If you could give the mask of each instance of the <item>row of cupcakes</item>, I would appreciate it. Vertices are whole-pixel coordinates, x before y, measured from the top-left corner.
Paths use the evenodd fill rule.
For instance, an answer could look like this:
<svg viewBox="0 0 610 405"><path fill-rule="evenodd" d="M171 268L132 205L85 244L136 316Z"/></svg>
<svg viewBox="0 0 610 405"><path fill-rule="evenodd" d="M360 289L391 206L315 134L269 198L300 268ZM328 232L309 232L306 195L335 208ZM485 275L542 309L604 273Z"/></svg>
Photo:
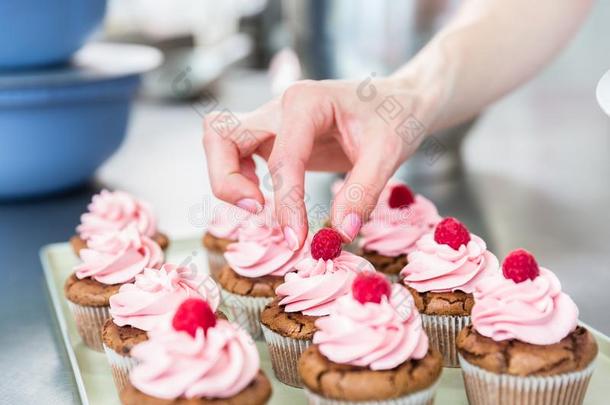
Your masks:
<svg viewBox="0 0 610 405"><path fill-rule="evenodd" d="M80 260L74 269L74 273L65 281L64 292L69 306L73 314L78 332L87 346L98 351L103 351L102 334L103 325L110 317L110 298L117 293L124 284L133 282L136 276L143 273L147 269L159 269L164 262L164 251L169 243L168 237L158 231L155 217L150 206L125 192L103 190L98 194L94 195L86 213L81 216L81 221L76 230L76 234L70 240L73 250Z"/></svg>
<svg viewBox="0 0 610 405"><path fill-rule="evenodd" d="M221 297L216 283L192 263L181 265L165 263L163 251L168 245L168 238L157 231L155 218L148 204L124 192L104 190L94 196L71 241L74 252L81 259L65 284L65 295L74 316L77 329L84 343L92 349L105 352L117 390L121 394L129 384L129 373L138 364L138 353L146 353L146 349L133 350L135 347L148 341L151 336L165 336L171 323L176 330L185 329L195 338L195 333L188 314L200 309L212 311L213 323L218 319L222 331L216 339L215 350L221 350L223 342L229 347L235 339L243 345L251 339L235 325L226 324L226 317L218 309ZM215 388L202 391L206 396L233 397L234 387L251 383L242 379L242 383L235 381L215 381ZM260 394L267 399L270 394L270 383L262 376L256 379L264 386ZM248 345L248 357L259 356L253 345ZM124 403L141 402L127 395ZM136 372L136 381L145 381L141 374L138 380ZM229 388L223 392L217 385Z"/></svg>
<svg viewBox="0 0 610 405"><path fill-rule="evenodd" d="M426 324L426 310L417 301L434 308L446 301L472 314L472 326L462 328L456 346L446 343L458 333L440 329L437 342L441 351L453 350L462 365L469 397L472 403L489 403L490 397L502 399L502 395L536 395L553 403L577 403L582 400L597 349L591 335L577 324L577 307L562 291L556 277L547 270L541 269L527 252L517 251L507 257L500 272L498 263L480 240L455 219L445 219L429 229L414 245L401 272L403 285L394 285L392 294L373 266L364 258L342 250L340 236L330 228L320 231L304 249L294 252L287 247L280 231L273 224L249 223L239 227L238 243L232 245L225 259L230 263L221 270L221 288L229 316L247 327L258 324L260 316L265 338L269 346L274 371L280 380L292 385L304 384L312 403L350 403L368 398L375 403L420 403L417 398L433 394L436 379L432 359L439 357L431 354L423 373L431 377L411 381L402 374L412 376L414 367L427 356L417 358L418 351L400 350L396 329L404 329L403 339L428 347L428 336L421 331L422 324L430 337L431 353L436 353L433 334ZM213 310L219 304L213 298L214 285L208 277L195 281L188 268L166 265L161 269L140 266L155 248L130 220L123 227L88 238L86 249L80 251L83 262L66 284L66 294L73 305L104 310L82 315L81 321L104 318L103 343L119 384L126 384L126 375L120 361L131 357L133 344L146 341L156 333L144 320L167 319L181 298L191 295L206 299ZM382 381L390 376L401 383L367 391L358 380ZM84 340L102 328L98 322L83 322ZM119 204L107 204L107 218L125 218ZM388 361L375 361L396 350L404 354L393 358L395 366L379 369L379 364L392 365ZM441 328L453 315L441 311L430 315ZM384 317L378 305L390 305L398 317ZM245 289L247 294L226 295L226 285ZM72 301L70 295L87 297L89 305ZM267 302L266 308L251 304L260 298ZM452 288L446 287L448 280L462 280ZM351 348L336 357L334 352L344 346ZM313 380L310 363L320 372ZM458 291L467 285L473 287L471 292ZM209 296L194 287L204 285ZM460 293L465 297L434 295ZM74 278L84 283L75 289ZM417 289L417 282L422 282L426 288ZM376 315L367 318L367 310ZM192 395L184 391L178 397ZM332 389L338 383L341 390ZM403 373L393 374L399 368Z"/></svg>
<svg viewBox="0 0 610 405"><path fill-rule="evenodd" d="M316 319L313 341L297 361L298 372L310 404L432 404L442 367L442 359L437 350L430 346L412 296L400 282L392 285L382 274L374 271L364 271L356 275L347 294L338 298L327 316ZM527 296L535 289L534 282L554 284L548 297L560 301L555 311L577 313L569 297L557 290L556 278L547 270L539 268L536 277L520 282L499 275L489 276L477 289L477 299L473 314L473 325L462 329L458 345L469 403L574 404L582 403L596 351L595 344L588 332L567 317L553 328L552 334L569 334L557 343L535 345L511 337L507 342L502 322L491 321L489 308L495 308L497 299L513 304L531 303ZM150 332L147 340L136 345L130 353L139 362L133 369L121 397L124 404L167 404L185 401L195 404L207 404L224 399L233 404L265 404L271 394L269 382L260 370L258 354L250 336L233 324L216 318L210 305L201 299L186 299L171 318ZM553 340L544 333L545 327L517 330L526 339ZM512 256L504 263L524 260L518 256ZM519 279L521 271L507 274Z"/></svg>
<svg viewBox="0 0 610 405"><path fill-rule="evenodd" d="M442 353L444 366L455 367L469 355L460 356L460 331L478 331L477 326L466 328L470 323L475 299L480 281L503 277L498 261L481 238L470 233L463 224L452 218L441 219L432 203L421 196L415 195L403 184L393 183L386 188L368 223L364 225L361 232L359 256L340 250L341 238L333 231L325 228L313 238L310 253L307 244L299 252L292 252L283 239L281 231L272 225L263 230L260 225L253 227L248 219L233 224L235 242L226 244L219 279L221 289L236 320L246 326L254 336L259 336L259 317L277 378L289 385L301 386L302 380L295 367L299 357L311 344L318 329L318 320L329 315L337 300L349 294L352 281L359 273L376 270L404 283L413 298L432 347ZM589 333L577 327L577 311L563 314L563 329L557 326L558 319L547 320L549 311L559 313L555 306L566 299L555 276L544 269L542 278L522 280L518 276L510 282L517 284L527 281L523 288L542 295L528 321L541 333L548 334L548 328L557 331L544 345L563 344L575 334L582 335L582 350L587 354L575 356L572 361L562 360L576 371L588 367L596 353L595 342ZM511 263L536 262L528 252L519 251L508 256L504 268L511 268ZM480 336L500 342L519 339L519 335L501 334L490 337L487 333ZM203 241L206 248L214 237L209 229ZM519 274L523 271L517 265L515 270L505 270L503 274ZM526 356L524 361L539 365L540 359ZM508 306L515 300L520 305L518 297L505 297ZM520 342L527 346L539 344L526 338ZM498 329L506 328L501 322L506 314L499 314ZM541 369L530 370L531 375L545 374ZM523 325L527 320L513 319L515 325ZM505 363L500 375L511 368Z"/></svg>

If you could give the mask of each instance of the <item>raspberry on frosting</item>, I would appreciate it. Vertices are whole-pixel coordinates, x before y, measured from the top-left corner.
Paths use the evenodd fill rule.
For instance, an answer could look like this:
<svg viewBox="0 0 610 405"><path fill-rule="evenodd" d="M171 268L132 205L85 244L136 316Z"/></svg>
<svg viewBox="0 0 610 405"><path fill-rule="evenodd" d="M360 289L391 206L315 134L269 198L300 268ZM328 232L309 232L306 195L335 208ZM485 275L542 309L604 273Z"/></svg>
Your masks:
<svg viewBox="0 0 610 405"><path fill-rule="evenodd" d="M382 297L384 296L389 298L391 294L391 285L387 279L383 274L376 272L365 272L357 275L352 285L352 295L357 301L363 304L367 302L379 303L382 301Z"/></svg>
<svg viewBox="0 0 610 405"><path fill-rule="evenodd" d="M437 224L434 234L434 240L440 244L445 244L457 251L462 245L466 245L471 239L468 229L458 220L452 217L447 217Z"/></svg>
<svg viewBox="0 0 610 405"><path fill-rule="evenodd" d="M392 188L388 201L388 205L392 208L405 208L412 204L415 200L414 195L410 188L403 184L398 184Z"/></svg>
<svg viewBox="0 0 610 405"><path fill-rule="evenodd" d="M314 259L332 260L340 255L342 244L342 239L339 233L333 229L329 228L323 228L316 233L313 238L311 244L311 254Z"/></svg>
<svg viewBox="0 0 610 405"><path fill-rule="evenodd" d="M505 278L513 280L516 283L520 283L528 279L533 280L540 274L539 266L535 258L531 253L524 249L516 249L509 253L502 264L502 271Z"/></svg>
<svg viewBox="0 0 610 405"><path fill-rule="evenodd" d="M419 194L415 194L403 183L391 180L384 188L380 195L379 202L370 214L369 219L362 227L359 232L360 238L358 245L366 252L374 252L382 256L395 257L411 253L415 248L416 241L424 235L434 230L435 225L442 219L439 215L434 203Z"/></svg>
<svg viewBox="0 0 610 405"><path fill-rule="evenodd" d="M197 329L202 328L206 333L209 328L216 326L216 317L214 313L207 302L198 298L189 298L182 302L182 303L178 308L172 320L172 326L177 331L185 331L193 337L195 337Z"/></svg>

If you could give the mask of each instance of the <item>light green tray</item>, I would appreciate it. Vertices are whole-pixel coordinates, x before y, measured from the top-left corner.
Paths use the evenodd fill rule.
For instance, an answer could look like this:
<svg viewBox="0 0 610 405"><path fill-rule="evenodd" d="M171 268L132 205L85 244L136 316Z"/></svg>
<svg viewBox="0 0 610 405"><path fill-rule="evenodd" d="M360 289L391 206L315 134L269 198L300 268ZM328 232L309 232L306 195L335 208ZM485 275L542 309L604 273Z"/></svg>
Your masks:
<svg viewBox="0 0 610 405"><path fill-rule="evenodd" d="M63 294L63 286L73 267L77 262L77 258L73 253L69 244L65 243L46 245L41 250L40 255L47 285L53 306L52 311L56 317L60 328L63 342L71 365L82 403L86 405L109 405L120 404L106 359L104 354L88 349L81 341ZM596 370L592 378L585 402L587 404L608 404L610 377L610 338L590 328L597 339L600 349ZM257 343L263 369L272 382L273 394L270 405L305 405L306 401L302 390L287 386L274 379L267 349L264 343ZM467 404L460 369L443 369L443 371L436 399L436 404ZM189 261L194 262L200 268L207 268L205 254L200 246L200 239L173 241L167 253L167 261L178 263Z"/></svg>

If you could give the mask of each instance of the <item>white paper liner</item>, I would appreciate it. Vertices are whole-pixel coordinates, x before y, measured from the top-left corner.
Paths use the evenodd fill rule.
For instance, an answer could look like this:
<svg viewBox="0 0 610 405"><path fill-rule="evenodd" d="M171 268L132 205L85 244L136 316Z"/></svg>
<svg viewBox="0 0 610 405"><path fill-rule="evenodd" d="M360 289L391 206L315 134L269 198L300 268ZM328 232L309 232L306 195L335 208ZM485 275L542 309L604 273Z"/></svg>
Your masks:
<svg viewBox="0 0 610 405"><path fill-rule="evenodd" d="M463 357L459 356L468 400L471 405L485 405L489 404L508 405L577 405L582 404L590 378L594 370L595 360L583 370L551 376L534 376L524 377L493 373L468 363Z"/></svg>
<svg viewBox="0 0 610 405"><path fill-rule="evenodd" d="M97 307L83 306L72 302L68 300L68 305L74 317L76 328L84 343L90 348L100 352L103 352L102 331L105 321L110 318L109 306Z"/></svg>
<svg viewBox="0 0 610 405"><path fill-rule="evenodd" d="M129 381L129 373L135 366L137 362L134 358L128 355L124 356L118 353L104 344L103 343L103 348L111 368L113 378L118 394L122 391Z"/></svg>
<svg viewBox="0 0 610 405"><path fill-rule="evenodd" d="M267 297L253 297L240 295L231 293L220 287L222 299L221 308L222 312L228 317L230 321L237 323L251 335L253 339L262 339L262 333L260 323L260 315L265 306L274 299Z"/></svg>
<svg viewBox="0 0 610 405"><path fill-rule="evenodd" d="M427 388L401 397L384 400L362 401L354 401L331 399L323 397L305 388L304 388L308 401L309 405L433 405L438 382L435 382L433 385Z"/></svg>
<svg viewBox="0 0 610 405"><path fill-rule="evenodd" d="M292 338L283 336L275 332L261 324L262 331L269 350L270 358L275 376L280 381L285 384L300 388L302 385L298 371L298 361L302 353L311 345L312 341Z"/></svg>
<svg viewBox="0 0 610 405"><path fill-rule="evenodd" d="M218 251L214 251L206 249L207 256L208 260L208 266L210 275L214 281L218 281L222 268L227 264L226 260L224 256L224 252Z"/></svg>
<svg viewBox="0 0 610 405"><path fill-rule="evenodd" d="M441 354L443 358L443 366L456 368L460 367L456 342L457 334L466 326L471 323L470 316L432 315L421 314L423 326L429 338L430 345L438 350Z"/></svg>

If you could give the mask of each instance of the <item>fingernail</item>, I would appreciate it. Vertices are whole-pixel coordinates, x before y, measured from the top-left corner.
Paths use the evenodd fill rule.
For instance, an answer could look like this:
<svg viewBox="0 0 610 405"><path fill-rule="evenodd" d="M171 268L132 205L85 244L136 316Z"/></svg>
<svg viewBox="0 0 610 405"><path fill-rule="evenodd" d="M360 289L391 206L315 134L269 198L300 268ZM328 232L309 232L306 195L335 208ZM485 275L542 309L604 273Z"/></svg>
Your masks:
<svg viewBox="0 0 610 405"><path fill-rule="evenodd" d="M357 213L351 213L346 215L343 220L338 230L347 241L351 242L355 238L359 231L361 227L361 220Z"/></svg>
<svg viewBox="0 0 610 405"><path fill-rule="evenodd" d="M249 198L245 198L240 200L235 204L239 207L254 214L259 214L262 210L262 205L257 201L253 199Z"/></svg>
<svg viewBox="0 0 610 405"><path fill-rule="evenodd" d="M298 249L298 240L296 234L294 230L288 226L283 227L283 232L284 236L289 248L293 251L299 250Z"/></svg>

